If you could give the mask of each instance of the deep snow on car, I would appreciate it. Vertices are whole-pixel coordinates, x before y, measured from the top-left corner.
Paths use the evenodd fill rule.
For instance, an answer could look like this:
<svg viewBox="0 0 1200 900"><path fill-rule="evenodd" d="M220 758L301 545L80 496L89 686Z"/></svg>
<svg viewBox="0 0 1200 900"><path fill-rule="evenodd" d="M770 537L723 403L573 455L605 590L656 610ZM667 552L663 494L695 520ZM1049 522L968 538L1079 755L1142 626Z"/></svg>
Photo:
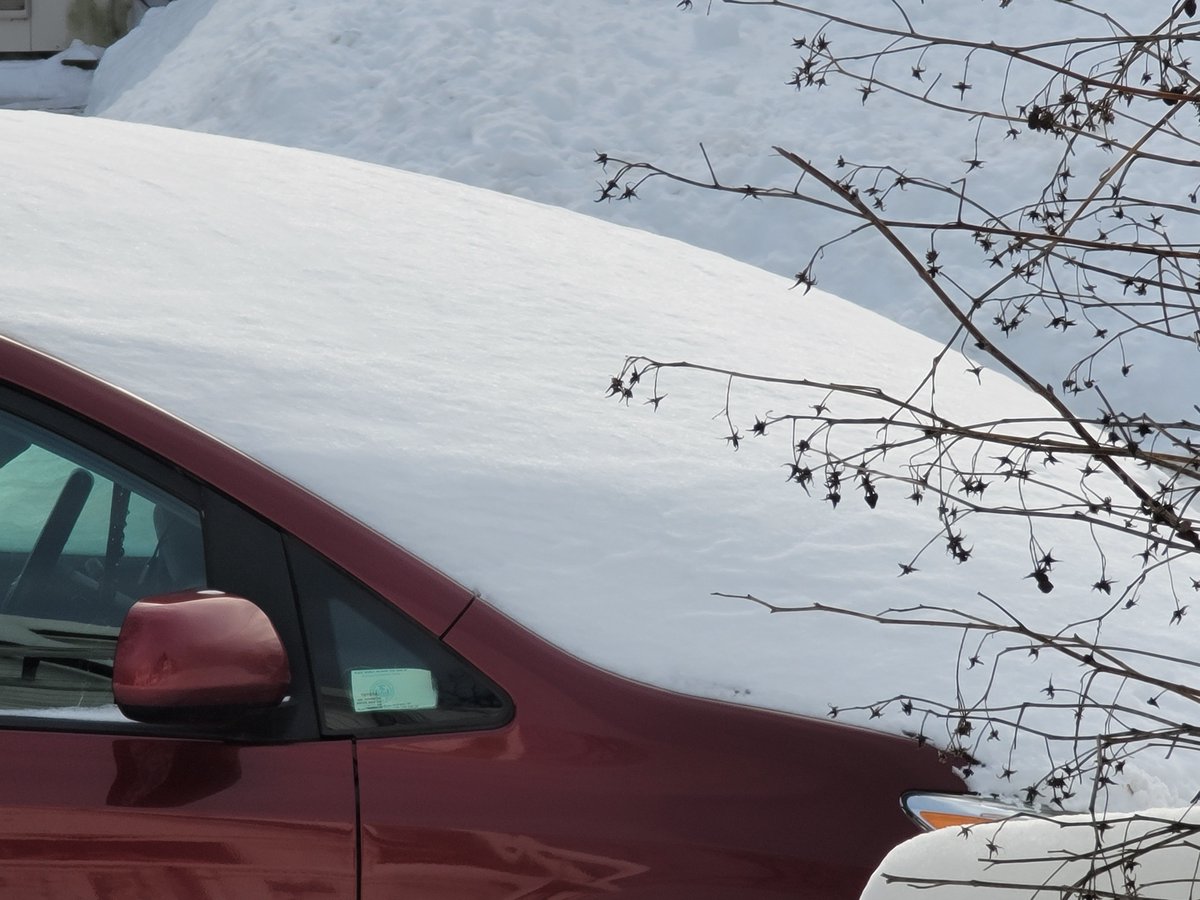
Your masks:
<svg viewBox="0 0 1200 900"><path fill-rule="evenodd" d="M487 192L306 152L118 123L0 115L12 171L0 215L5 299L0 347L0 492L4 505L0 741L6 756L0 837L10 847L0 894L260 896L583 897L854 897L885 850L916 830L899 805L904 791L958 791L963 784L929 747L824 720L827 698L886 689L896 673L934 680L919 661L940 652L936 637L883 643L854 624L770 619L710 594L729 588L873 602L885 591L901 600L925 590L861 562L864 544L885 553L911 531L912 513L889 506L870 520L826 515L780 491L775 461L704 440L713 411L696 398L676 397L651 424L602 396L608 374L631 349L731 359L743 353L784 369L800 354L839 378L868 363L889 378L928 358L935 345L837 299L813 292L803 321L782 316L786 281L693 248ZM973 379L946 379L945 402L977 402ZM817 716L787 715L718 701L748 701ZM1032 403L1003 382L1000 394Z"/></svg>

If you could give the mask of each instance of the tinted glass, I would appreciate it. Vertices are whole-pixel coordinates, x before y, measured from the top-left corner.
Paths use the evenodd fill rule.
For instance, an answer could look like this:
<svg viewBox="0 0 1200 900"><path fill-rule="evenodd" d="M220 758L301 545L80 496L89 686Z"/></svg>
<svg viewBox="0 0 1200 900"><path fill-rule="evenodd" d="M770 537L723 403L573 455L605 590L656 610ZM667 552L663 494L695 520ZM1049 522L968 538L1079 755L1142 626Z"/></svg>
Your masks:
<svg viewBox="0 0 1200 900"><path fill-rule="evenodd" d="M112 658L119 626L132 603L144 596L203 586L206 582L199 513L188 506L83 447L7 413L0 413L0 711L119 719L111 694Z"/></svg>
<svg viewBox="0 0 1200 900"><path fill-rule="evenodd" d="M500 725L510 717L510 705L499 688L440 641L386 602L297 542L289 540L288 549L309 641L323 727L326 732L365 734L387 732L420 733L476 729Z"/></svg>

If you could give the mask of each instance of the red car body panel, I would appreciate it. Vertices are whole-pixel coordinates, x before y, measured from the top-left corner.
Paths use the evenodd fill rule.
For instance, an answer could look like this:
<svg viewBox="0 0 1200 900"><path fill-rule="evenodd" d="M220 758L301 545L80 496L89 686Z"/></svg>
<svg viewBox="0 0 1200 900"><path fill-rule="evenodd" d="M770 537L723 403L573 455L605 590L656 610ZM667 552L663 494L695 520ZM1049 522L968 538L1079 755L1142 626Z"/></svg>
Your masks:
<svg viewBox="0 0 1200 900"><path fill-rule="evenodd" d="M477 898L594 898L615 896L639 900L729 900L741 898L857 898L875 864L892 846L917 832L900 808L899 795L908 789L961 790L961 782L930 750L920 751L913 742L861 729L674 694L608 674L558 651L483 603L476 603L452 629L446 641L509 689L518 711L514 722L502 730L475 734L363 740L358 745L363 835L363 900L378 900L399 893L434 900Z"/></svg>
<svg viewBox="0 0 1200 900"><path fill-rule="evenodd" d="M0 801L0 899L5 900L44 898L126 898L130 900L224 898L354 898L356 838L352 747L348 741L251 748L218 742L0 730L0 759L4 760Z"/></svg>
<svg viewBox="0 0 1200 900"><path fill-rule="evenodd" d="M0 732L7 771L29 772L24 790L0 800L0 858L14 859L13 847L73 822L62 845L56 896L112 896L98 872L117 878L121 854L162 854L165 860L212 852L215 861L195 863L201 880L132 887L129 896L272 897L269 869L289 872L287 884L308 883L310 893L353 898L353 885L343 871L355 822L350 754L357 753L362 900L407 896L430 900L554 900L613 896L635 900L855 897L878 859L917 830L899 808L905 790L962 790L951 770L912 741L845 726L672 694L601 671L553 647L485 604L456 582L271 470L150 405L23 345L0 338L0 378L80 414L186 470L312 546L439 636L503 688L515 702L515 719L500 729L457 734L371 738L274 747L247 747L190 741L177 742L197 755L196 779L205 780L205 753L238 776L227 786L179 803L132 803L112 817L112 790L148 778L137 766L122 776L119 745L174 746L170 741L133 741L105 736ZM32 863L26 855L15 876L0 873L0 898L13 895ZM163 796L187 796L189 778L182 776ZM170 864L149 869L166 880ZM85 840L94 830L104 835L96 845ZM204 878L223 884L207 894Z"/></svg>

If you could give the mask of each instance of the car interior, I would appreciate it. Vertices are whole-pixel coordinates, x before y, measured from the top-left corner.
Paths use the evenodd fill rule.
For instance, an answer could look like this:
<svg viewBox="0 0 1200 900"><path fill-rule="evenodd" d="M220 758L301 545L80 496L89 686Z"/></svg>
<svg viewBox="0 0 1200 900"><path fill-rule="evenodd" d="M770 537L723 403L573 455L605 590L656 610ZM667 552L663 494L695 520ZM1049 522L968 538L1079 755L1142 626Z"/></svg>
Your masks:
<svg viewBox="0 0 1200 900"><path fill-rule="evenodd" d="M205 585L204 559L199 518L194 511L141 485L127 486L114 468L50 434L31 434L35 428L0 416L0 626L0 709L34 710L112 706L112 660L119 626L130 607L141 597Z"/></svg>

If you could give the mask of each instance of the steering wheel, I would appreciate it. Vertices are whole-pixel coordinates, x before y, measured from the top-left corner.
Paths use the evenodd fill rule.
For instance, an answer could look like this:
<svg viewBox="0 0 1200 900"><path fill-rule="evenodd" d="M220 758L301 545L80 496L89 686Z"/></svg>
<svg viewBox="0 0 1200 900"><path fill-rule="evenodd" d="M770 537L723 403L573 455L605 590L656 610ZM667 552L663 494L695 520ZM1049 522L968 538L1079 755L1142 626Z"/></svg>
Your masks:
<svg viewBox="0 0 1200 900"><path fill-rule="evenodd" d="M77 468L67 478L51 511L47 517L26 561L3 603L3 612L10 613L36 612L35 591L49 581L64 550L67 541L77 522L94 485L94 477L89 472ZM27 611L21 608L31 606Z"/></svg>

